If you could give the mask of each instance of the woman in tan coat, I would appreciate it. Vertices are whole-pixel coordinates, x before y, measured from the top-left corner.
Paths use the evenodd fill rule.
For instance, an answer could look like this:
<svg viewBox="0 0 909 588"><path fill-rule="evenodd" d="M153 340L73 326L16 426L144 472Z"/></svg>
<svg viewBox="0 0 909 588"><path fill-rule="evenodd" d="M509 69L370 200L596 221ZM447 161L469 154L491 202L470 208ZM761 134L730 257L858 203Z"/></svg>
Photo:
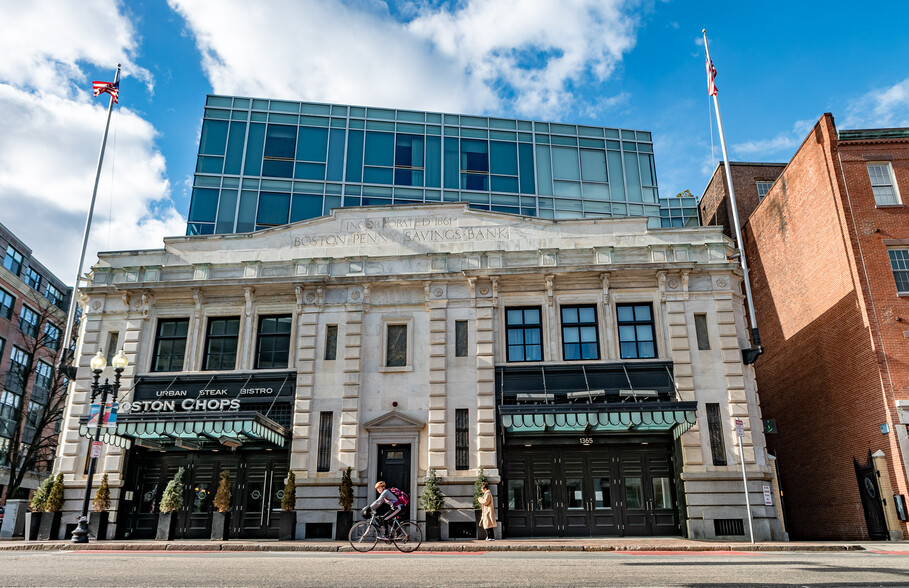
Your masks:
<svg viewBox="0 0 909 588"><path fill-rule="evenodd" d="M479 501L482 507L482 511L480 524L486 530L486 541L494 541L494 529L497 525L494 509L494 499L488 487L488 483L484 482L481 486L482 494Z"/></svg>

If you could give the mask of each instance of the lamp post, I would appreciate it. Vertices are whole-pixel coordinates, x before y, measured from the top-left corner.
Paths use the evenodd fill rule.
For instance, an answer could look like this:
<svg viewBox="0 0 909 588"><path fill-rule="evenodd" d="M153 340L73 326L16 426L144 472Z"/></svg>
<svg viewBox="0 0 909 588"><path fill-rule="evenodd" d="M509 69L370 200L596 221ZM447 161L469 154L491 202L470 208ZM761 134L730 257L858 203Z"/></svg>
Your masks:
<svg viewBox="0 0 909 588"><path fill-rule="evenodd" d="M121 374L128 364L128 360L122 348L112 360L115 374L113 385L106 378L104 384L99 384L100 376L107 363L105 358L100 349L92 359L90 364L93 375L91 386L91 402L92 405L100 394L100 403L98 420L94 436L89 451L94 443L100 440L108 395L116 399L120 385ZM96 469L97 457L91 457L89 467L81 513L76 529L72 532L71 543L88 543L88 510L91 497L93 478Z"/></svg>

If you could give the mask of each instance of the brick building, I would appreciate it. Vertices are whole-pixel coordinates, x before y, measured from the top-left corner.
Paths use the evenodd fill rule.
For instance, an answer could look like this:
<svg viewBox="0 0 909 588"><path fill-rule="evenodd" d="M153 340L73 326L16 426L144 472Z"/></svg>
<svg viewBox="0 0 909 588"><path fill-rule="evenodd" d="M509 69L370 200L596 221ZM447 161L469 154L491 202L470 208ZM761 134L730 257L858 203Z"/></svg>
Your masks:
<svg viewBox="0 0 909 588"><path fill-rule="evenodd" d="M13 443L29 444L37 433L35 423L42 421L41 417L50 395L47 389L52 388L54 368L64 329L70 289L32 256L31 249L0 223L0 255L4 256L0 270L0 504L5 504L9 482L9 460ZM21 486L23 494L36 487L43 472L27 472ZM49 469L50 463L42 461L40 470ZM52 452L48 452L48 458L52 460Z"/></svg>
<svg viewBox="0 0 909 588"><path fill-rule="evenodd" d="M765 427L775 425L777 433L767 435L769 451L777 456L788 530L794 539L895 539L909 532L904 498L909 492L909 366L909 212L905 206L909 191L909 128L837 131L831 114L823 115L785 168L760 164L731 164L752 279L756 311L766 353L756 362ZM727 230L725 182L718 167L700 203L703 224L723 224ZM757 197L758 190L767 190L763 198Z"/></svg>
<svg viewBox="0 0 909 588"><path fill-rule="evenodd" d="M730 162L731 171L735 188L740 222L743 227L750 213L756 208L774 182L786 167L786 163L772 163ZM698 202L698 206L701 223L705 225L721 225L724 229L724 233L735 241L735 235L732 229L729 211L726 205L728 189L722 161L717 165L705 190Z"/></svg>

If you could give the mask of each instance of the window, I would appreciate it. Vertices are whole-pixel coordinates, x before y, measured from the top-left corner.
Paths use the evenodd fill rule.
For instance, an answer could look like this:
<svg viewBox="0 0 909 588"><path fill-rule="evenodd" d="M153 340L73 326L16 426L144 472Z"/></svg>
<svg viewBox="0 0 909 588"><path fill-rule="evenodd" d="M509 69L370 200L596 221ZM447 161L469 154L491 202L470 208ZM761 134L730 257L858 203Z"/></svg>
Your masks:
<svg viewBox="0 0 909 588"><path fill-rule="evenodd" d="M13 437L17 423L17 411L21 403L21 396L5 389L0 395L0 437L9 439ZM4 453L0 450L0 454Z"/></svg>
<svg viewBox="0 0 909 588"><path fill-rule="evenodd" d="M655 335L651 304L622 304L617 306L617 313L620 349L620 354L622 359L645 358L656 358Z"/></svg>
<svg viewBox="0 0 909 588"><path fill-rule="evenodd" d="M461 173L461 189L472 190L489 190L489 154L487 141L464 139L461 143L460 169Z"/></svg>
<svg viewBox="0 0 909 588"><path fill-rule="evenodd" d="M710 350L710 344L708 331L707 318L706 314L695 314L694 317L695 332L697 341L697 346L698 350Z"/></svg>
<svg viewBox="0 0 909 588"><path fill-rule="evenodd" d="M722 465L727 465L724 441L724 436L721 417L718 403L706 403L707 418L713 465L717 466Z"/></svg>
<svg viewBox="0 0 909 588"><path fill-rule="evenodd" d="M468 321L464 320L455 321L455 357L468 357Z"/></svg>
<svg viewBox="0 0 909 588"><path fill-rule="evenodd" d="M331 457L332 431L333 412L320 412L319 440L318 445L317 472L326 472L330 471Z"/></svg>
<svg viewBox="0 0 909 588"><path fill-rule="evenodd" d="M118 350L119 338L119 332L110 332L108 336L108 343L106 351L106 357L108 365L112 365L112 361Z"/></svg>
<svg viewBox="0 0 909 588"><path fill-rule="evenodd" d="M770 181L757 181L756 184L759 201L763 199L772 186L774 182Z"/></svg>
<svg viewBox="0 0 909 588"><path fill-rule="evenodd" d="M324 357L326 361L336 360L337 356L337 347L338 325L326 325L326 333Z"/></svg>
<svg viewBox="0 0 909 588"><path fill-rule="evenodd" d="M239 326L240 322L239 317L209 318L208 326L205 357L203 370L235 370L238 345Z"/></svg>
<svg viewBox="0 0 909 588"><path fill-rule="evenodd" d="M563 354L565 360L576 360L599 359L599 355L596 310L592 304L585 306L565 306L561 307Z"/></svg>
<svg viewBox="0 0 909 588"><path fill-rule="evenodd" d="M44 343L47 348L53 351L59 350L61 335L59 327L50 321L45 322L44 335Z"/></svg>
<svg viewBox="0 0 909 588"><path fill-rule="evenodd" d="M43 403L47 402L50 390L52 386L53 372L52 366L46 362L40 360L36 363L34 385L31 398L34 401Z"/></svg>
<svg viewBox="0 0 909 588"><path fill-rule="evenodd" d="M23 305L20 310L19 327L19 331L30 337L35 338L38 332L39 317L36 311L25 305Z"/></svg>
<svg viewBox="0 0 909 588"><path fill-rule="evenodd" d="M395 161L394 184L404 186L423 186L424 168L424 136L397 134L395 148Z"/></svg>
<svg viewBox="0 0 909 588"><path fill-rule="evenodd" d="M168 319L159 321L155 345L154 357L151 371L163 372L172 371L181 371L183 367L189 320L184 318L182 319Z"/></svg>
<svg viewBox="0 0 909 588"><path fill-rule="evenodd" d="M894 184L891 164L888 162L884 163L872 163L867 166L869 176L876 205L896 205L900 203L898 192Z"/></svg>
<svg viewBox="0 0 909 588"><path fill-rule="evenodd" d="M0 288L0 316L7 319L11 319L13 309L15 302L15 298L4 289Z"/></svg>
<svg viewBox="0 0 909 588"><path fill-rule="evenodd" d="M455 454L456 470L465 470L469 469L469 413L468 409L455 409Z"/></svg>
<svg viewBox="0 0 909 588"><path fill-rule="evenodd" d="M526 361L542 361L542 332L540 307L531 307L527 308L516 308L506 309L506 323L507 361L511 362Z"/></svg>
<svg viewBox="0 0 909 588"><path fill-rule="evenodd" d="M278 316L259 316L257 347L255 369L287 368L288 364L290 348L291 315L280 315Z"/></svg>
<svg viewBox="0 0 909 588"><path fill-rule="evenodd" d="M7 375L6 384L7 389L16 394L24 394L26 381L29 376L29 370L31 366L31 359L27 352L16 346L14 346L10 356L10 364Z"/></svg>
<svg viewBox="0 0 909 588"><path fill-rule="evenodd" d="M909 294L909 248L905 249L890 249L888 252L893 273L898 293L903 294Z"/></svg>
<svg viewBox="0 0 909 588"><path fill-rule="evenodd" d="M407 325L403 324L388 324L386 334L386 367L402 367L407 365Z"/></svg>
<svg viewBox="0 0 909 588"><path fill-rule="evenodd" d="M267 176L292 178L293 174L297 128L296 126L268 124L265 141L262 175Z"/></svg>
<svg viewBox="0 0 909 588"><path fill-rule="evenodd" d="M32 268L25 268L23 279L26 284L37 291L39 288L41 280L40 274Z"/></svg>
<svg viewBox="0 0 909 588"><path fill-rule="evenodd" d="M63 301L63 295L61 291L51 284L47 284L45 296L51 303L57 306L61 305Z"/></svg>
<svg viewBox="0 0 909 588"><path fill-rule="evenodd" d="M15 249L12 245L8 245L3 265L9 271L18 276L22 270L23 257L21 253Z"/></svg>

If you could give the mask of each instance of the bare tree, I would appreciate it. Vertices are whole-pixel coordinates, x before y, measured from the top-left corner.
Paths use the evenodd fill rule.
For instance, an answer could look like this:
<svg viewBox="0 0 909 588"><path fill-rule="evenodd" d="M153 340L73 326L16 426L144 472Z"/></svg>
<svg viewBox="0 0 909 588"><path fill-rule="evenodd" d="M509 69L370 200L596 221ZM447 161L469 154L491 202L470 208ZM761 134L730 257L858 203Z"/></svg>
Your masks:
<svg viewBox="0 0 909 588"><path fill-rule="evenodd" d="M17 336L7 343L13 346L10 366L5 374L0 374L0 384L5 384L0 401L0 436L8 439L7 448L0 447L0 465L9 468L7 497L15 497L29 474L46 474L52 464L59 436L59 427L64 411L72 357L72 340L69 346L62 344L63 328L60 322L60 309L42 299L31 322L20 320Z"/></svg>

